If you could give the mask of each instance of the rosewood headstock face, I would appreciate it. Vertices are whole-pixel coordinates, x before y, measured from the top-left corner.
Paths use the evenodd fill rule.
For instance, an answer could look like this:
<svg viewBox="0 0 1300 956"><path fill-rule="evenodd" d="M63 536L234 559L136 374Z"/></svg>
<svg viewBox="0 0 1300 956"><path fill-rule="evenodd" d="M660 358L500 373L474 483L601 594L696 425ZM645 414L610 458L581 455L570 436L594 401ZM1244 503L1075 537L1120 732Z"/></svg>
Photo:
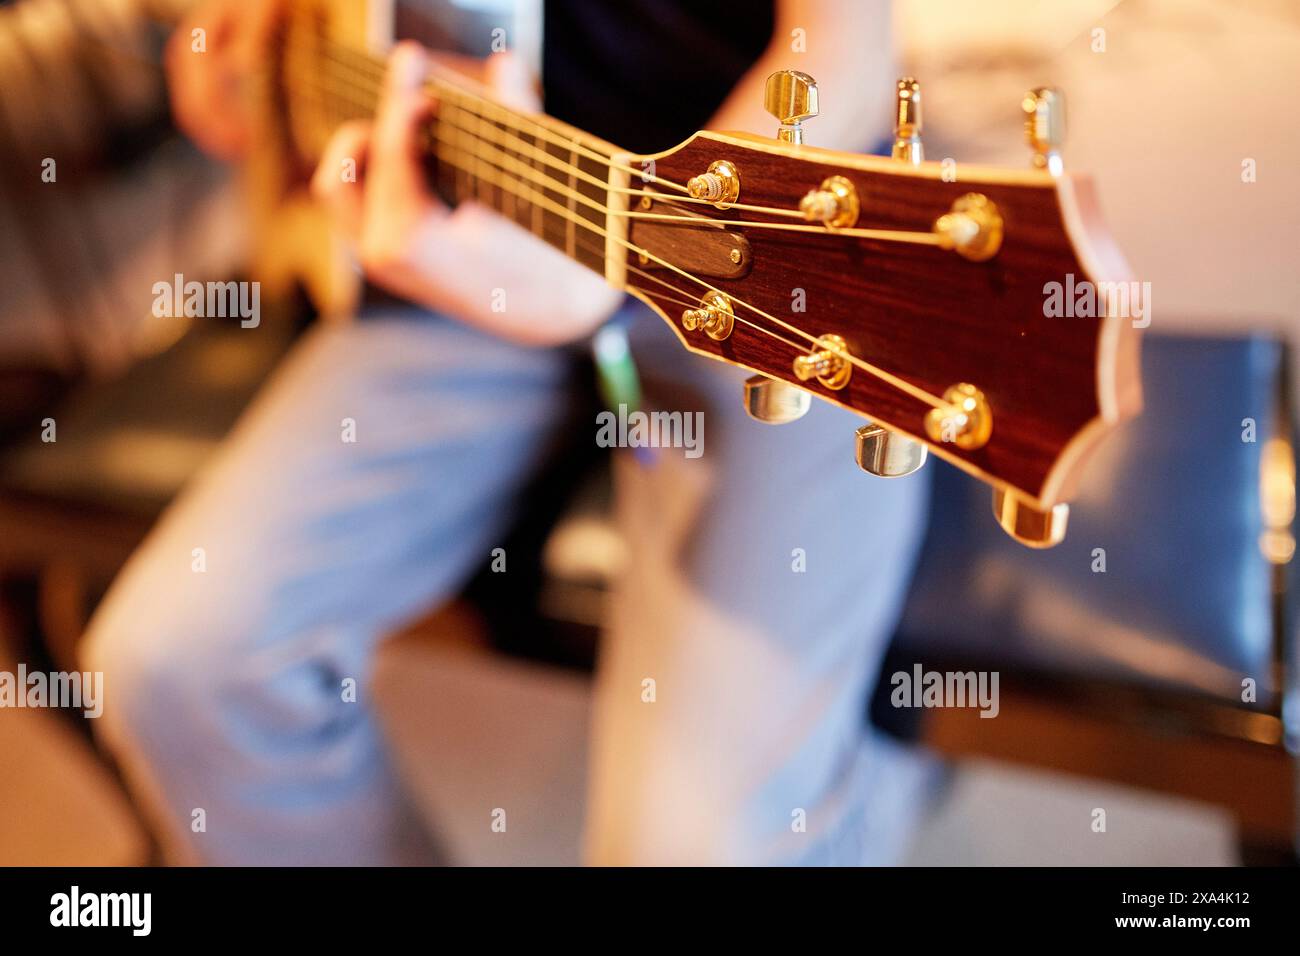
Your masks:
<svg viewBox="0 0 1300 956"><path fill-rule="evenodd" d="M1043 168L1001 170L848 155L760 137L705 132L652 159L657 181L691 185L693 194L722 200L705 205L668 188L629 203L628 240L648 254L627 253L626 287L660 311L689 350L754 370L765 377L751 407L762 418L764 403L775 408L770 421L800 404L787 385L863 414L882 435L868 454L894 456L895 471L858 461L878 474L903 473L933 451L994 486L1003 526L1030 545L1052 545L1063 533L1065 503L1088 447L1140 408L1136 323L1118 300L1130 290L1128 270L1099 223L1089 180L1049 168L1060 159L1044 150ZM1093 282L1099 296L1080 295Z"/></svg>

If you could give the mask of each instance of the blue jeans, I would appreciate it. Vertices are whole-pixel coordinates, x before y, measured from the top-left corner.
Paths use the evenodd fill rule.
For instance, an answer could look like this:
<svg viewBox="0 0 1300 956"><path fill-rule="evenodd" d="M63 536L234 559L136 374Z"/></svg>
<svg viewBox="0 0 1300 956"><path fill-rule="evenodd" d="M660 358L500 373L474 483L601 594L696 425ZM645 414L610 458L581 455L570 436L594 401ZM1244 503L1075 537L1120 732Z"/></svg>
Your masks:
<svg viewBox="0 0 1300 956"><path fill-rule="evenodd" d="M176 862L368 864L425 861L363 689L353 704L339 690L349 676L365 689L376 643L404 621L452 597L508 531L517 494L534 474L561 420L570 361L559 351L518 348L416 310L392 309L346 326L317 326L296 346L206 470L181 495L116 581L88 630L85 667L105 672L106 704L98 729ZM740 406L741 372L685 353L661 321L638 305L632 340L652 404L668 410L704 410L704 455L663 448L649 459L618 453L616 510L632 555L601 650L594 700L586 829L586 857L596 863L714 863L887 862L899 852L926 764L865 725L866 698L904 597L923 523L924 477L886 482L860 474L851 460L853 416L817 401L805 420L779 429L749 421ZM655 703L642 701L645 678L656 681Z"/></svg>

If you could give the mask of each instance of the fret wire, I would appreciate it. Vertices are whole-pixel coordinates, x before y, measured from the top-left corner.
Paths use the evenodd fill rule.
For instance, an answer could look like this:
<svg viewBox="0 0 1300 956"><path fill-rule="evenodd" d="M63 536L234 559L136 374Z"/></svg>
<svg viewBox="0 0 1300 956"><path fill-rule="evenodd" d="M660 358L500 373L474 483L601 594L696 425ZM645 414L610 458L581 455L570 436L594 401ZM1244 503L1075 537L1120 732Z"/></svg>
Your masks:
<svg viewBox="0 0 1300 956"><path fill-rule="evenodd" d="M512 111L485 96L472 92L456 82L443 79L434 83L434 93L442 99L448 96L464 99L468 98L477 101L489 110L505 115L507 125L518 127L518 123L527 123L541 130L553 143L567 146L596 160L606 167L614 168L639 176L643 176L643 171L614 161L611 155L603 155L569 135L548 127L543 121L549 117L537 117ZM651 179L680 192L686 192L686 186L651 175ZM434 67L445 76L448 72ZM457 78L463 83L465 78Z"/></svg>
<svg viewBox="0 0 1300 956"><path fill-rule="evenodd" d="M493 191L494 185L490 182L485 183L480 176L480 182L479 195L480 201L494 208L496 205L493 199ZM480 133L478 137L481 141L482 137ZM484 122L481 119L480 123Z"/></svg>
<svg viewBox="0 0 1300 956"><path fill-rule="evenodd" d="M538 183L544 191L550 189L566 201L573 198L563 183L529 166L522 166L520 172L494 162L496 158L504 156L508 160L514 159L518 163L518 158L484 140L470 137L471 145L467 147L458 141L452 144L477 160L481 160L491 163L503 171L521 178L526 178ZM607 206L579 195L581 201L602 213L609 213ZM451 128L457 130L458 134L468 135L463 128L451 123ZM522 177L521 172L529 174Z"/></svg>
<svg viewBox="0 0 1300 956"><path fill-rule="evenodd" d="M542 208L534 203L533 208L533 231L539 235L542 235ZM535 154L537 147L537 138L536 134L532 134L533 140L532 144L534 155L530 157L530 162L535 170L536 169L537 159Z"/></svg>
<svg viewBox="0 0 1300 956"><path fill-rule="evenodd" d="M548 165L566 172L571 172L571 164L565 162L543 148L540 152L539 158ZM607 181L589 175L585 173L579 173L580 177L596 185L603 187L607 186ZM529 146L508 130L502 130L506 139L513 140L525 147ZM470 116L474 115L458 104L455 109ZM535 145L530 147L535 149Z"/></svg>
<svg viewBox="0 0 1300 956"><path fill-rule="evenodd" d="M582 153L597 157L602 163L608 163L611 157L595 152L592 144L582 144L572 136L547 125L548 117L540 118L513 111L467 87L468 78L459 76L437 64L433 64L431 83L435 94L440 98L449 97L462 101L470 100L479 103L488 110L507 116L509 125L519 128L521 123L525 123L543 132L554 141L560 141ZM377 94L382 89L383 63L334 44L322 52L312 50L316 56L331 60L333 64L348 70ZM351 60L341 57L339 53L345 53ZM479 115L485 115L482 110L474 110ZM356 60L359 55L365 59Z"/></svg>
<svg viewBox="0 0 1300 956"><path fill-rule="evenodd" d="M574 174L569 172L569 195L567 201L567 207L569 211L569 219L567 230L566 242L569 247L570 256L574 255L573 244L576 231L575 219L576 215L576 196ZM569 154L571 163L576 162L576 152L571 150Z"/></svg>
<svg viewBox="0 0 1300 956"><path fill-rule="evenodd" d="M474 190L477 179L481 197L484 185L491 189L493 182L483 175L484 162L491 162L483 153L483 146L488 145L481 134L476 136L466 123L438 123L440 129L447 128L455 132L454 140L440 135L441 140L454 148L460 154L474 156L473 167L453 162L446 163L457 172L462 182L458 191L462 198ZM546 176L549 170L538 170L535 165L538 160L535 154L530 160L528 171L546 187L562 197L567 195L562 183ZM367 110L371 104L363 102L361 97L344 87L330 90L334 95L333 101L346 100L360 110ZM534 202L532 213L535 227L541 227L540 219L548 210ZM496 133L507 133L502 127L479 115L479 130L487 123ZM573 210L571 205L562 218L566 224L566 234L573 230ZM532 132L533 143L526 143L513 137L511 139L537 151L538 134ZM583 244L582 248L603 260L603 250ZM312 87L318 101L323 100L319 95L325 88L318 80ZM492 155L513 158L509 152L499 148ZM566 251L574 249L576 244L566 236ZM458 104L454 109L460 113L470 113L466 108ZM515 195L496 182L503 195ZM577 150L570 148L570 156L572 160L577 160ZM567 165L556 160L552 166L562 169ZM446 161L454 158L443 152L440 157ZM591 201L592 206L598 210L604 210L600 204ZM588 176L595 183L600 181ZM569 196L570 205L575 201ZM491 205L490 192L487 198Z"/></svg>
<svg viewBox="0 0 1300 956"><path fill-rule="evenodd" d="M459 169L458 180L457 203L469 202L476 188L474 171L471 164L467 163L453 167ZM438 125L433 131L435 142L442 136L444 131L455 138L455 151L463 155L467 154L468 133L451 124L447 124L440 114Z"/></svg>

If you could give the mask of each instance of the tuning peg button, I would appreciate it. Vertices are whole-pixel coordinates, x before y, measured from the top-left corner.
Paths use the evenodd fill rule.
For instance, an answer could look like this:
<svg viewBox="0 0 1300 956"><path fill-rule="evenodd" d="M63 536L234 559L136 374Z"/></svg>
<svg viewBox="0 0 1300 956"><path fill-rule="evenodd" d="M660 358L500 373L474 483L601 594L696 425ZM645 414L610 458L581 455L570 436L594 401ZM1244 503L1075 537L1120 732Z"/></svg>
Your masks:
<svg viewBox="0 0 1300 956"><path fill-rule="evenodd" d="M758 421L769 424L784 424L797 420L807 413L811 404L811 396L805 391L763 375L756 375L746 380L744 387L744 406L748 415Z"/></svg>
<svg viewBox="0 0 1300 956"><path fill-rule="evenodd" d="M928 456L928 450L925 445L886 429L873 422L857 429L855 435L855 459L860 469L879 477L902 477L912 474L924 465Z"/></svg>
<svg viewBox="0 0 1300 956"><path fill-rule="evenodd" d="M1022 544L1032 548L1048 548L1059 544L1065 537L1069 515L1069 504L1058 504L1047 510L1040 509L1015 492L994 488L993 497L993 509L995 517L999 524L1009 535Z"/></svg>
<svg viewBox="0 0 1300 956"><path fill-rule="evenodd" d="M764 103L766 110L779 121L778 138L786 143L799 144L803 142L801 121L818 116L818 89L814 78L800 71L782 70L769 75L766 81Z"/></svg>

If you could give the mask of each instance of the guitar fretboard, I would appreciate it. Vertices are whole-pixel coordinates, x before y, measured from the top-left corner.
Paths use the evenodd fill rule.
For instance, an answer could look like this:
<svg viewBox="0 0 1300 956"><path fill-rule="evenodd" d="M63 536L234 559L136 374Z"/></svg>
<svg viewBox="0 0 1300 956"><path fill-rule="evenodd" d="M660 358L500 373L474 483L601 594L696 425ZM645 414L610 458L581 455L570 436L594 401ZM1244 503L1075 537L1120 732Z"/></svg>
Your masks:
<svg viewBox="0 0 1300 956"><path fill-rule="evenodd" d="M604 273L607 187L609 172L608 154L599 154L590 144L564 135L529 118L512 114L494 103L484 103L449 86L438 88L439 110L431 133L437 182L444 195L453 203L472 199L489 206L596 272Z"/></svg>
<svg viewBox="0 0 1300 956"><path fill-rule="evenodd" d="M429 94L437 103L437 112L424 134L432 184L450 205L473 200L491 208L594 271L604 275L606 212L610 163L613 146L549 118L515 111L441 74L428 83ZM294 41L287 48L284 63L284 87L289 130L301 152L316 159L333 131L346 121L373 116L383 79L383 63L369 55L336 46L316 34L310 42Z"/></svg>

